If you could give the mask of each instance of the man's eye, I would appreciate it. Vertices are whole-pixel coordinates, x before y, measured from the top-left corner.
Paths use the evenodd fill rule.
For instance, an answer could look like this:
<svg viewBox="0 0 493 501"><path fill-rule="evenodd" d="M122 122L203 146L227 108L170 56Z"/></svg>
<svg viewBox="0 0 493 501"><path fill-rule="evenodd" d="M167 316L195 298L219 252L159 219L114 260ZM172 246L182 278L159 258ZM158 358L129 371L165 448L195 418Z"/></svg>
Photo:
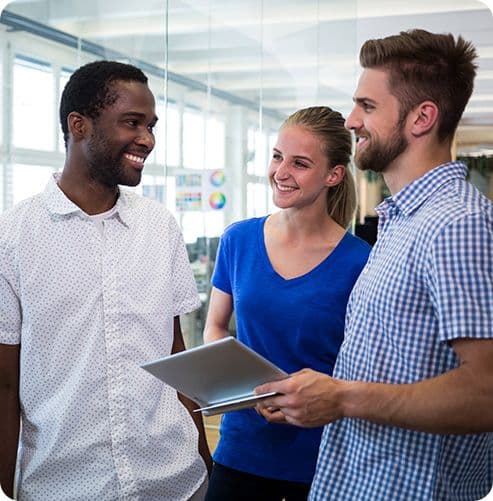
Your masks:
<svg viewBox="0 0 493 501"><path fill-rule="evenodd" d="M131 126L132 127L136 127L137 125L138 124L136 120L127 120L127 124Z"/></svg>
<svg viewBox="0 0 493 501"><path fill-rule="evenodd" d="M277 153L275 153L272 155L272 159L277 161L281 161L282 159L281 155Z"/></svg>

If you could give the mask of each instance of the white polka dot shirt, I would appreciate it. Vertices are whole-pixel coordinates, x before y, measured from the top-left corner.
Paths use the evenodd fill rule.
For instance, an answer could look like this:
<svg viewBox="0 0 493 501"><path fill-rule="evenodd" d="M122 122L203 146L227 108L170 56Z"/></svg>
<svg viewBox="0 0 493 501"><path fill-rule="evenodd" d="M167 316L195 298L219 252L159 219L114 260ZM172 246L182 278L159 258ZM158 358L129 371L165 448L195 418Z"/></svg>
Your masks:
<svg viewBox="0 0 493 501"><path fill-rule="evenodd" d="M206 478L206 467L198 453L198 434L190 415L177 399L176 392L140 368L140 364L171 353L173 337L173 317L194 310L200 304L180 230L171 215L162 205L122 190L112 217L103 221L102 233L85 213L64 196L53 178L43 193L25 201L0 217L0 343L21 345L20 391L22 422L18 491L20 500L185 500L190 498Z"/></svg>

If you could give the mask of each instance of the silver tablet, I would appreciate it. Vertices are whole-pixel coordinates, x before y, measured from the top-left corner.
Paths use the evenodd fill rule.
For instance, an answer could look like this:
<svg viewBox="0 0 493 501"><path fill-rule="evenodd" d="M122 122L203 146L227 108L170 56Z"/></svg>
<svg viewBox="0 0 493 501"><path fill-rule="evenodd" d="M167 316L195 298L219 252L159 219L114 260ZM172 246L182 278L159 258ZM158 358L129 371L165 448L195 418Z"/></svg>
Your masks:
<svg viewBox="0 0 493 501"><path fill-rule="evenodd" d="M288 374L251 349L246 346L233 337L229 336L220 340L200 346L143 364L143 368L198 404L202 412L206 415L212 415L243 408L254 407L258 400L274 394L255 395L253 391L255 387L266 382L286 378Z"/></svg>

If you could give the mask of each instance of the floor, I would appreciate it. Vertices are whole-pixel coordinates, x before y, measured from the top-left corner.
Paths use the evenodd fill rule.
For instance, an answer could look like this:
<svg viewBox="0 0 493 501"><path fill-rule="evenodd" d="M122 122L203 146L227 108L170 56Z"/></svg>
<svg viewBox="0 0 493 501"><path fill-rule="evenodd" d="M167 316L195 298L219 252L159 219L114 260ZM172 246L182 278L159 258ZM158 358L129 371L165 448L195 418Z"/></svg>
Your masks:
<svg viewBox="0 0 493 501"><path fill-rule="evenodd" d="M204 422L206 433L208 443L210 448L211 454L213 453L217 445L219 438L219 428L221 417L223 415L216 415L214 416L210 416L208 417L204 416Z"/></svg>

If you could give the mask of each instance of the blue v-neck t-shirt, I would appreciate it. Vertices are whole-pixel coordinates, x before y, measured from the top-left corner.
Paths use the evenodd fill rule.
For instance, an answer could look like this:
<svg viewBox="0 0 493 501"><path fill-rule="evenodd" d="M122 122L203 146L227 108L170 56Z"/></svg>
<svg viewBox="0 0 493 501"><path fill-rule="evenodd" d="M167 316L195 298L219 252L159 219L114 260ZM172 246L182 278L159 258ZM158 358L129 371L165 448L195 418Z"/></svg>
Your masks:
<svg viewBox="0 0 493 501"><path fill-rule="evenodd" d="M290 374L306 367L331 375L343 336L346 305L353 285L366 262L370 249L367 243L347 232L328 257L306 274L292 279L285 279L274 270L267 255L264 238L265 217L241 221L228 227L221 239L212 281L214 287L232 296L238 339ZM222 465L252 474L275 479L310 483L314 474L322 428L304 429L290 425L269 423L252 409L226 413L222 419L220 440L213 459Z"/></svg>

